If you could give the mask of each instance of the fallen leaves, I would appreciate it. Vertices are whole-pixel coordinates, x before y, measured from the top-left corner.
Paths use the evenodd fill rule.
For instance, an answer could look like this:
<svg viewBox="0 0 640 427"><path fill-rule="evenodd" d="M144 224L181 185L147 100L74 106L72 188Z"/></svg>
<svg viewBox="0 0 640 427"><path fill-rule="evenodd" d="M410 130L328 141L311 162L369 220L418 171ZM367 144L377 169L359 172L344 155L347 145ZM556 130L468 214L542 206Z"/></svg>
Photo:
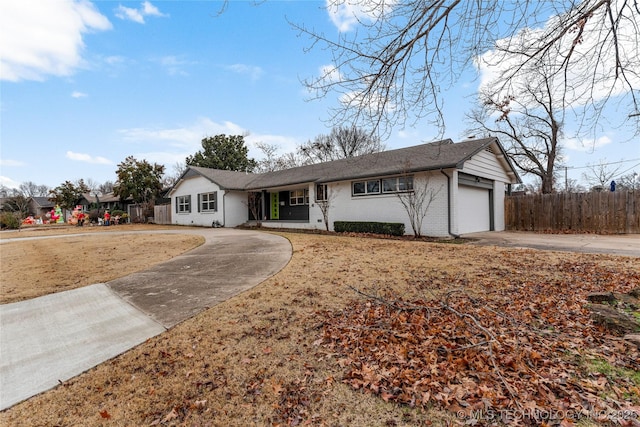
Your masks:
<svg viewBox="0 0 640 427"><path fill-rule="evenodd" d="M603 422L618 422L608 415L640 403L637 380L631 377L612 377L585 369L584 358L601 358L616 369L626 369L637 373L640 366L638 350L631 346L626 346L592 323L585 307L587 293L609 289L623 292L640 283L640 276L634 272L603 268L592 263L563 262L558 266L547 266L546 277L555 268L556 281L535 281L539 269L521 277L506 274L502 267L480 276L482 293L465 278L450 277L449 287L458 291L434 292L438 288L427 280L416 278L415 286L424 290L425 298L407 301L389 294L382 297L375 295L353 301L340 311L320 313L325 319L321 345L331 354L338 353L337 364L345 369L343 381L355 389L380 396L385 401L425 407L433 405L461 414L468 420L478 411L528 411L532 423L544 422L543 415L552 411L561 411L565 414L605 414ZM568 423L565 415L554 421ZM508 421L523 424L522 419Z"/></svg>

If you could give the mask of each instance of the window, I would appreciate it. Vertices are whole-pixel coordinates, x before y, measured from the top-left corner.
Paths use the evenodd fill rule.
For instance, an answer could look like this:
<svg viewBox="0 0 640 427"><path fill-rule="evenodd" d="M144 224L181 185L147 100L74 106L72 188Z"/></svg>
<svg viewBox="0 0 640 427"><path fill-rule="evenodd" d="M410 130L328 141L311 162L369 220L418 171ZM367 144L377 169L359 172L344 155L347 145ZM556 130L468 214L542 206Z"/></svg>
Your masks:
<svg viewBox="0 0 640 427"><path fill-rule="evenodd" d="M413 191L413 176L402 176L400 177L396 177L383 179L382 182L383 192L385 193L400 192Z"/></svg>
<svg viewBox="0 0 640 427"><path fill-rule="evenodd" d="M318 201L327 201L328 199L328 192L327 185L325 184L317 184L316 187L315 200Z"/></svg>
<svg viewBox="0 0 640 427"><path fill-rule="evenodd" d="M213 212L217 211L217 192L212 192L210 193L203 193L198 195L199 199L199 212Z"/></svg>
<svg viewBox="0 0 640 427"><path fill-rule="evenodd" d="M369 180L367 181L357 181L352 183L352 195L359 195L380 194L380 180Z"/></svg>
<svg viewBox="0 0 640 427"><path fill-rule="evenodd" d="M191 211L191 197L192 196L189 195L185 196L180 196L176 197L176 212L179 213L190 213Z"/></svg>
<svg viewBox="0 0 640 427"><path fill-rule="evenodd" d="M309 205L309 194L308 189L301 189L297 190L290 191L290 201L289 206L305 205Z"/></svg>

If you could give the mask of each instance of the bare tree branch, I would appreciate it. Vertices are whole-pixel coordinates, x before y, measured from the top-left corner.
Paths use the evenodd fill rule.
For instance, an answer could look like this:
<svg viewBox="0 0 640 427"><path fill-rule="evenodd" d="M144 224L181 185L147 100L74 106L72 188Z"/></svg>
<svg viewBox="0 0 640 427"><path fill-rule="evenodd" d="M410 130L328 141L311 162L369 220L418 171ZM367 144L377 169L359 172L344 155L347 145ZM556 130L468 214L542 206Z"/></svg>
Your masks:
<svg viewBox="0 0 640 427"><path fill-rule="evenodd" d="M291 24L311 40L311 47L325 48L332 53L332 66L316 77L303 82L320 98L336 92L341 103L331 112L330 120L335 124L347 122L377 130L384 136L394 126L412 124L424 119L444 129L443 109L444 91L454 85L465 70L489 65L498 72L499 79L494 86L497 92L509 92L517 82L527 78L531 70L541 65L550 67L551 76L562 77L564 89L562 109L580 108L579 118L585 131L593 130L601 121L604 109L611 102L627 103L623 108L638 112L640 93L640 29L637 0L584 0L579 2L519 0L502 4L486 0L467 2L457 0L411 0L402 2L349 2L365 9L354 32L343 31L334 38L297 24ZM640 130L640 119L623 115L619 121L630 123L636 133ZM337 9L346 4L346 0L330 0L327 7Z"/></svg>

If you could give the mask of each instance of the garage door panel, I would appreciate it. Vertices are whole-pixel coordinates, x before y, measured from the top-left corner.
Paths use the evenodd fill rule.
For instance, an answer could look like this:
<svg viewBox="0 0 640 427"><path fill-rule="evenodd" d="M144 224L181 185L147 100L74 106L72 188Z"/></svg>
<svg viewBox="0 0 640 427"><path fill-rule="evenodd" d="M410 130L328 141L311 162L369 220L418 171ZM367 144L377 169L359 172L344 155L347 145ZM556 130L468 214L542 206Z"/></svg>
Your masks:
<svg viewBox="0 0 640 427"><path fill-rule="evenodd" d="M490 203L489 190L481 188L460 185L458 193L458 202L459 208L458 212L459 230L460 234L484 231L489 231L491 227Z"/></svg>

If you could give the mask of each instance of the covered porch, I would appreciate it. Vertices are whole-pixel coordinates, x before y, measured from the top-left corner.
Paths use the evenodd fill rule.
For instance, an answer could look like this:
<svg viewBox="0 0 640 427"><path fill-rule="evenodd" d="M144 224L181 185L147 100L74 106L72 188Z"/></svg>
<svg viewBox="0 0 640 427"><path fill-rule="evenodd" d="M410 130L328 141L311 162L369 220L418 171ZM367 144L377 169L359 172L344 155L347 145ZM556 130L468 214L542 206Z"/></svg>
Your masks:
<svg viewBox="0 0 640 427"><path fill-rule="evenodd" d="M309 222L309 190L308 186L297 186L248 192L247 198L247 202L249 223L257 223L258 220L263 223L275 224L284 222L289 223L298 223L303 224Z"/></svg>

